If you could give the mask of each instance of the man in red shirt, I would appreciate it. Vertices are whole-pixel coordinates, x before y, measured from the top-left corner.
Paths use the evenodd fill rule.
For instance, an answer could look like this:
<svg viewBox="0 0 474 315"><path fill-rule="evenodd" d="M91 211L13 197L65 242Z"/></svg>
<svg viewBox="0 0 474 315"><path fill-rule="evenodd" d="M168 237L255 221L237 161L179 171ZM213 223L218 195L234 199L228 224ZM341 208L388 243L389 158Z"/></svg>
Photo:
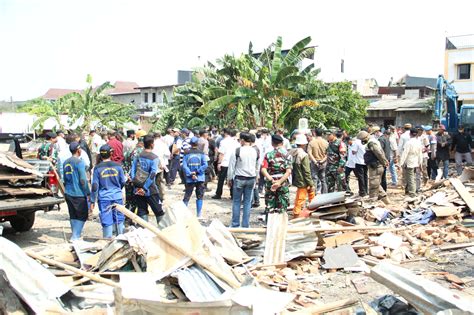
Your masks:
<svg viewBox="0 0 474 315"><path fill-rule="evenodd" d="M112 130L108 132L109 138L109 140L107 144L112 148L111 160L120 164L124 161L123 148L123 144L116 138L117 136L117 132Z"/></svg>

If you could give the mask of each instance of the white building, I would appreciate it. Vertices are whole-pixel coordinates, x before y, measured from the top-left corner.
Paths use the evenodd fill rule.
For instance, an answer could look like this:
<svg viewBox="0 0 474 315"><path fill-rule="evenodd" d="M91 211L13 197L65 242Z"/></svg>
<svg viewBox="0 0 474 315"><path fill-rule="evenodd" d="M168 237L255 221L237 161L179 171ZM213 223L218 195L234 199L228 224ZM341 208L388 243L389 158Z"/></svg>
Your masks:
<svg viewBox="0 0 474 315"><path fill-rule="evenodd" d="M449 82L453 81L453 83L458 95L458 106L468 104L474 104L474 34L469 35L446 37L445 60L444 78Z"/></svg>

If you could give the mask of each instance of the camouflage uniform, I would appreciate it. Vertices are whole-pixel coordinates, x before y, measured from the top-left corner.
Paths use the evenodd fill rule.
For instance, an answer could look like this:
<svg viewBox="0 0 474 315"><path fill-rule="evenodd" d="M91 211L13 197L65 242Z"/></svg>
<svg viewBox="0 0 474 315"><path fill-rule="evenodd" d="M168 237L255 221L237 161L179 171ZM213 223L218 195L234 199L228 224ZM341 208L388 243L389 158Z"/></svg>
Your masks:
<svg viewBox="0 0 474 315"><path fill-rule="evenodd" d="M38 159L44 159L48 157L49 157L53 160L51 161L53 165L56 165L58 161L58 151L56 145L50 142L46 142L41 145L41 146L38 151Z"/></svg>
<svg viewBox="0 0 474 315"><path fill-rule="evenodd" d="M344 172L338 172L338 168L344 169L346 161L346 157L347 153L346 145L340 139L336 139L329 143L327 154L327 165L326 172L327 176L328 192L341 191L346 191L346 185L345 176Z"/></svg>
<svg viewBox="0 0 474 315"><path fill-rule="evenodd" d="M286 172L286 170L292 168L292 159L290 154L285 149L280 147L266 154L264 159L262 168L266 168L268 173L272 178L277 179L281 178ZM271 181L265 180L265 209L266 213L275 212L286 213L289 203L289 185L288 180L280 187L275 191L271 191L272 183Z"/></svg>
<svg viewBox="0 0 474 315"><path fill-rule="evenodd" d="M387 195L381 185L382 178L384 171L384 166L388 164L388 162L378 140L374 139L370 139L366 146L366 155L370 155L373 154L372 158L367 158L368 161L374 161L368 163L369 187L369 195L371 199L379 198L380 199L384 198Z"/></svg>

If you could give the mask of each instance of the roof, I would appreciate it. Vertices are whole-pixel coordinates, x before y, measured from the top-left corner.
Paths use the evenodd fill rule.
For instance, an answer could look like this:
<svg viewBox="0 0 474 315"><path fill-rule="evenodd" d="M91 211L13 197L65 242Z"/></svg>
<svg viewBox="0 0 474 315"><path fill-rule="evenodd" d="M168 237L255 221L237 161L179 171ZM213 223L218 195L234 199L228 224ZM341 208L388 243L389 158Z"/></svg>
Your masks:
<svg viewBox="0 0 474 315"><path fill-rule="evenodd" d="M130 94L134 93L138 93L136 89L140 86L135 82L125 81L116 81L114 84L114 88L111 89L106 92L109 95Z"/></svg>
<svg viewBox="0 0 474 315"><path fill-rule="evenodd" d="M474 34L468 34L466 35L462 35L456 36L446 37L446 45L445 49L447 50L451 50L467 48L474 48Z"/></svg>
<svg viewBox="0 0 474 315"><path fill-rule="evenodd" d="M153 86L141 86L134 88L137 89L147 89L154 88L159 89L172 88L184 85L182 84L173 84L169 85Z"/></svg>
<svg viewBox="0 0 474 315"><path fill-rule="evenodd" d="M41 97L44 99L51 100L55 100L67 94L75 92L81 92L81 90L71 89L63 89L55 88L51 88Z"/></svg>
<svg viewBox="0 0 474 315"><path fill-rule="evenodd" d="M436 88L437 80L437 78L419 77L410 76L407 74L404 76L395 83L395 85L401 86L412 87L429 86L428 87Z"/></svg>
<svg viewBox="0 0 474 315"><path fill-rule="evenodd" d="M404 111L408 111L425 110L430 109L430 103L431 98L427 98L425 99L384 99L376 101L371 103L367 109L368 111L387 110Z"/></svg>

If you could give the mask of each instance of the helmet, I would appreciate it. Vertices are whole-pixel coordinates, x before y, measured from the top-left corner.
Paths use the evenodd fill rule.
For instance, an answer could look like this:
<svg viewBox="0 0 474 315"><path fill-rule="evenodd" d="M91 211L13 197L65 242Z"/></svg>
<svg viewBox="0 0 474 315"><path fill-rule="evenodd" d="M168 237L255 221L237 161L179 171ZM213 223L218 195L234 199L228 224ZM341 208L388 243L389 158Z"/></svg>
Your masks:
<svg viewBox="0 0 474 315"><path fill-rule="evenodd" d="M369 133L366 131L360 131L357 136L358 139L362 141L365 140L367 140L369 137Z"/></svg>

